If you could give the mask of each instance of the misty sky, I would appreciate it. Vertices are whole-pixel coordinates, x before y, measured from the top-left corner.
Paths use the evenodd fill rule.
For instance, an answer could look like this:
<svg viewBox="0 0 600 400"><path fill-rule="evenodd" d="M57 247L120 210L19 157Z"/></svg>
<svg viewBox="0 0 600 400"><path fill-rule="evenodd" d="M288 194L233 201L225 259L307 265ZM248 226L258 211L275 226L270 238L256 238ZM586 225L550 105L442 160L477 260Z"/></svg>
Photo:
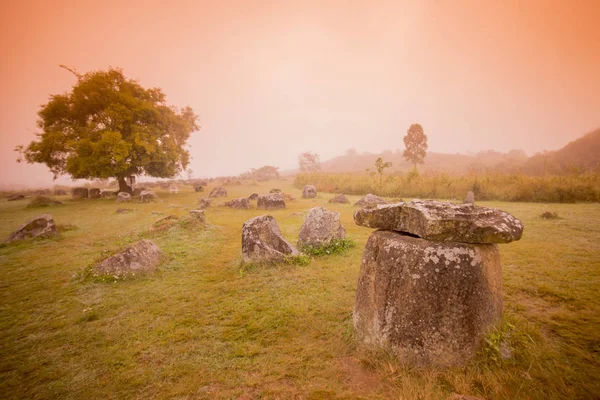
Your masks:
<svg viewBox="0 0 600 400"><path fill-rule="evenodd" d="M451 0L427 1L112 1L20 1L0 0L0 183L51 184L51 175L44 166L16 164L15 144L28 144L34 137L37 112L51 94L66 92L75 82L74 76L57 66L64 63L82 73L111 66L119 67L146 87L162 87L171 105L191 106L200 117L201 130L190 139L195 177L237 174L256 166L273 165L286 169L297 167L297 155L312 150L326 160L351 148L372 152L403 147L402 138L411 123L420 122L428 136L430 151L461 153L492 149L506 151L515 148L528 152L555 149L600 126L600 0L480 1Z"/></svg>

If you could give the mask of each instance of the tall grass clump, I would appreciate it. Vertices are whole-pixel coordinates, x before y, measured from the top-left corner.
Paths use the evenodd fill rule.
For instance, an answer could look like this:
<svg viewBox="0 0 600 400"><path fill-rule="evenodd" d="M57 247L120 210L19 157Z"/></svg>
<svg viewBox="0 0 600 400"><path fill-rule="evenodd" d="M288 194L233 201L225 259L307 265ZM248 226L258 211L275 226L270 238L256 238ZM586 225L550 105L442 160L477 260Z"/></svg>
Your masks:
<svg viewBox="0 0 600 400"><path fill-rule="evenodd" d="M298 174L295 179L295 186L299 188L307 184L315 185L318 191L356 195L364 195L368 193L389 197L462 199L468 191L473 191L477 200L488 200L555 203L600 202L600 174L588 174L557 176L529 176L521 174L504 174L496 173L457 175L435 172L420 173L415 170L405 173L397 173L389 176L381 182L366 174L338 173L320 173Z"/></svg>

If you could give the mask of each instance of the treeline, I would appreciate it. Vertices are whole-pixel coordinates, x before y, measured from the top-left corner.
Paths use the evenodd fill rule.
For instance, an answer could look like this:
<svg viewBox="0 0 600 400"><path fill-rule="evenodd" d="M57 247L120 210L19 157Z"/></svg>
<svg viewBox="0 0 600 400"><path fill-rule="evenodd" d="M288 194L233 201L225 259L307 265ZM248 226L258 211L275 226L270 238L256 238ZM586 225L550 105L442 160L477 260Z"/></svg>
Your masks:
<svg viewBox="0 0 600 400"><path fill-rule="evenodd" d="M557 203L586 202L600 202L600 175L594 173L566 176L528 176L521 174L508 174L492 173L465 175L455 175L444 173L428 173L420 174L414 171L405 174L399 173L385 177L381 183L377 178L365 174L327 173L297 174L294 185L300 188L307 184L315 184L317 191L355 195L376 194L382 196L411 199L418 198L462 199L468 191L473 191L477 200L490 200Z"/></svg>

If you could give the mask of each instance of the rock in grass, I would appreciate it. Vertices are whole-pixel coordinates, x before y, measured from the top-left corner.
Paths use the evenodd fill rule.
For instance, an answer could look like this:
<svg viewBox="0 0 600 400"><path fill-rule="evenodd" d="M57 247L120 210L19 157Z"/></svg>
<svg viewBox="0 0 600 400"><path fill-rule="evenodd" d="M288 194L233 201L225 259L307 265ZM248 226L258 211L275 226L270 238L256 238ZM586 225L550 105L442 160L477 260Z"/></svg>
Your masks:
<svg viewBox="0 0 600 400"><path fill-rule="evenodd" d="M414 200L410 202L380 205L370 209L360 209L355 212L354 219L357 225L378 229L391 230L405 232L429 240L469 243L508 243L520 239L523 232L523 226L522 222L510 214L500 210L483 207L477 207L470 204L455 204L430 200Z"/></svg>
<svg viewBox="0 0 600 400"><path fill-rule="evenodd" d="M259 195L257 201L257 209L284 209L286 206L283 197L282 193L272 193L274 194Z"/></svg>
<svg viewBox="0 0 600 400"><path fill-rule="evenodd" d="M208 199L204 198L200 198L198 201L198 207L201 209L209 208L211 205L211 201Z"/></svg>
<svg viewBox="0 0 600 400"><path fill-rule="evenodd" d="M313 185L306 185L303 187L302 198L316 198L317 196L317 190L315 186Z"/></svg>
<svg viewBox="0 0 600 400"><path fill-rule="evenodd" d="M206 223L204 210L190 210L189 212L191 217L198 221L198 222L205 223L205 221Z"/></svg>
<svg viewBox="0 0 600 400"><path fill-rule="evenodd" d="M89 194L89 192L87 188L83 187L75 187L77 188L73 188L71 192L73 200L74 199L84 199L88 198Z"/></svg>
<svg viewBox="0 0 600 400"><path fill-rule="evenodd" d="M358 337L365 345L391 349L399 359L412 365L429 366L462 365L475 356L485 335L493 327L500 323L502 315L502 283L500 258L497 246L493 244L466 244L450 242L437 242L413 237L390 231L374 231L368 240L363 255L357 290L353 319Z"/></svg>
<svg viewBox="0 0 600 400"><path fill-rule="evenodd" d="M131 194L130 194L126 192L119 192L117 195L116 199L116 203L130 202L131 200Z"/></svg>
<svg viewBox="0 0 600 400"><path fill-rule="evenodd" d="M251 194L248 198L250 200L257 200L257 199L259 195L256 193Z"/></svg>
<svg viewBox="0 0 600 400"><path fill-rule="evenodd" d="M272 216L266 215L261 215L248 220L242 225L242 255L245 262L281 262L285 260L286 256L298 256L299 252L295 247L284 239L276 221Z"/></svg>
<svg viewBox="0 0 600 400"><path fill-rule="evenodd" d="M12 194L14 195L10 195L7 197L7 201L14 201L21 200L25 198L25 196L21 194Z"/></svg>
<svg viewBox="0 0 600 400"><path fill-rule="evenodd" d="M163 231L167 230L176 224L179 218L177 216L173 215L169 215L167 216L159 219L153 223L151 228L150 230L154 232L157 231Z"/></svg>
<svg viewBox="0 0 600 400"><path fill-rule="evenodd" d="M163 256L163 251L150 240L142 240L133 244L122 251L109 257L102 261L93 268L96 273L106 275L111 275L121 277L135 274L152 272L157 268L161 261Z"/></svg>
<svg viewBox="0 0 600 400"><path fill-rule="evenodd" d="M159 199L157 194L153 191L147 190L143 190L139 195L139 201L147 203Z"/></svg>
<svg viewBox="0 0 600 400"><path fill-rule="evenodd" d="M101 197L101 190L98 188L90 188L88 194L89 192L89 198L91 198L96 199Z"/></svg>
<svg viewBox="0 0 600 400"><path fill-rule="evenodd" d="M387 202L382 198L378 196L369 193L363 197L354 204L357 206L364 207L368 208L377 206L379 204L387 204Z"/></svg>
<svg viewBox="0 0 600 400"><path fill-rule="evenodd" d="M475 197L474 192L470 191L468 191L466 196L463 202L463 204L470 204L474 205L475 203Z"/></svg>
<svg viewBox="0 0 600 400"><path fill-rule="evenodd" d="M250 203L248 199L249 198L242 197L244 198L239 198L233 199L225 203L226 206L235 209L250 209Z"/></svg>
<svg viewBox="0 0 600 400"><path fill-rule="evenodd" d="M30 202L27 206L27 208L49 207L50 206L62 205L63 203L60 201L44 196L35 196Z"/></svg>
<svg viewBox="0 0 600 400"><path fill-rule="evenodd" d="M339 194L329 200L329 203L333 203L346 204L350 203L346 196L342 194Z"/></svg>
<svg viewBox="0 0 600 400"><path fill-rule="evenodd" d="M51 215L49 214L44 214L30 220L18 228L9 238L6 242L11 242L29 238L52 236L58 234L56 226Z"/></svg>
<svg viewBox="0 0 600 400"><path fill-rule="evenodd" d="M227 197L227 190L223 187L218 186L214 188L213 189L209 194L209 198L226 197Z"/></svg>
<svg viewBox="0 0 600 400"><path fill-rule="evenodd" d="M270 190L269 193L282 193L282 190L277 188L274 188Z"/></svg>
<svg viewBox="0 0 600 400"><path fill-rule="evenodd" d="M299 249L305 246L324 246L328 245L333 241L346 238L346 230L340 222L340 213L328 210L322 207L315 207L309 210L300 230L298 244Z"/></svg>

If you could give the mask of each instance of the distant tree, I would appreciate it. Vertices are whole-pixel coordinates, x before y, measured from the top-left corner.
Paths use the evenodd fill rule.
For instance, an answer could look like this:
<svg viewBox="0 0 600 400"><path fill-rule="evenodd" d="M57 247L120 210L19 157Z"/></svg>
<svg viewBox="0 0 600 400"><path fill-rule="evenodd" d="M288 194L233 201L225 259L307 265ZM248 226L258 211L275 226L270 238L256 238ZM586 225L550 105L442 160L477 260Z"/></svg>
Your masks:
<svg viewBox="0 0 600 400"><path fill-rule="evenodd" d="M358 153L356 149L355 148L351 148L346 150L346 156L348 156L353 157L358 155Z"/></svg>
<svg viewBox="0 0 600 400"><path fill-rule="evenodd" d="M306 152L301 154L298 158L299 166L301 172L308 173L317 172L321 170L321 167L318 154L310 152Z"/></svg>
<svg viewBox="0 0 600 400"><path fill-rule="evenodd" d="M278 167L268 166L264 166L257 169L251 169L250 174L252 178L263 181L273 179L278 179L279 177Z"/></svg>
<svg viewBox="0 0 600 400"><path fill-rule="evenodd" d="M77 82L69 93L51 96L50 100L38 113L38 126L41 130L37 140L31 142L27 147L17 146L17 150L28 163L45 163L56 178L60 175L70 175L73 179L116 178L119 184L119 191L132 191L125 179L131 176L147 175L160 178L170 178L185 170L189 162L189 153L184 147L191 133L199 129L196 115L189 106L179 110L166 104L164 93L158 88L145 89L134 80L127 79L119 68L90 72L83 75L64 67L76 75Z"/></svg>
<svg viewBox="0 0 600 400"><path fill-rule="evenodd" d="M406 136L404 137L405 149L402 156L408 161L413 163L415 170L417 163L422 164L426 155L426 151L428 147L427 142L427 137L424 133L422 126L419 124L412 124L408 130Z"/></svg>
<svg viewBox="0 0 600 400"><path fill-rule="evenodd" d="M382 158L380 157L376 160L375 165L375 171L371 171L370 169L366 169L367 173L368 173L373 177L378 176L378 182L380 190L383 185L384 170L392 166L392 162L386 161L388 162L384 162Z"/></svg>

